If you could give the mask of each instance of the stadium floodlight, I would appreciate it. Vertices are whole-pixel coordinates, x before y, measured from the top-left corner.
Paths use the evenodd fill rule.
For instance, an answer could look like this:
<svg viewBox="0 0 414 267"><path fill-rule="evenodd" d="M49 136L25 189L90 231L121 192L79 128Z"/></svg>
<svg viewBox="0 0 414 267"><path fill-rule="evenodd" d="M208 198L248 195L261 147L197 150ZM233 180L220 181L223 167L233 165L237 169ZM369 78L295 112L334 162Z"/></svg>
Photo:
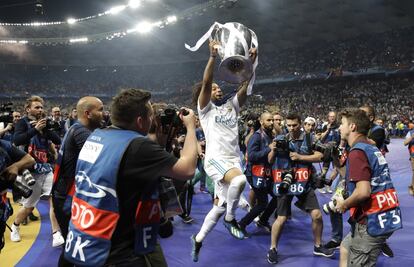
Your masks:
<svg viewBox="0 0 414 267"><path fill-rule="evenodd" d="M26 40L21 40L17 42L20 44L28 44L28 41Z"/></svg>
<svg viewBox="0 0 414 267"><path fill-rule="evenodd" d="M0 40L0 43L5 44L15 44L18 42L15 40Z"/></svg>
<svg viewBox="0 0 414 267"><path fill-rule="evenodd" d="M141 5L141 1L139 0L130 0L128 4L129 7L134 9L140 7Z"/></svg>
<svg viewBox="0 0 414 267"><path fill-rule="evenodd" d="M151 31L153 27L153 24L152 24L148 22L144 21L140 23L136 26L136 30L140 33L147 33Z"/></svg>
<svg viewBox="0 0 414 267"><path fill-rule="evenodd" d="M167 17L167 21L168 23L172 23L177 21L177 17L174 15L172 16Z"/></svg>
<svg viewBox="0 0 414 267"><path fill-rule="evenodd" d="M125 9L127 7L124 5L119 5L121 6L116 6L111 8L108 12L109 13L115 15L119 13Z"/></svg>
<svg viewBox="0 0 414 267"><path fill-rule="evenodd" d="M77 20L73 18L68 18L67 21L68 24L73 24L77 22Z"/></svg>
<svg viewBox="0 0 414 267"><path fill-rule="evenodd" d="M162 21L159 21L155 22L152 24L154 28L155 27L161 27L163 23Z"/></svg>
<svg viewBox="0 0 414 267"><path fill-rule="evenodd" d="M87 42L88 40L88 38L87 37L83 37L81 38L74 38L69 40L70 44L71 43Z"/></svg>

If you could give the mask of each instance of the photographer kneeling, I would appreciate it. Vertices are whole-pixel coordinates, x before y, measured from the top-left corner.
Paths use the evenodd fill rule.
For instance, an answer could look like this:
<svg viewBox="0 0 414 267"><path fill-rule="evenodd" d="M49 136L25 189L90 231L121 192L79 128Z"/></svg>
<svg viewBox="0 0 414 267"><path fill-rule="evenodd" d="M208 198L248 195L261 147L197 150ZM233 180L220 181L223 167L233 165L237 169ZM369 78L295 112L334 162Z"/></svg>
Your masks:
<svg viewBox="0 0 414 267"><path fill-rule="evenodd" d="M318 201L313 188L310 187L311 179L312 162L320 162L323 155L317 151L313 151L311 147L314 142L312 135L306 134L301 128L301 117L297 114L289 114L286 118L286 123L289 133L286 135L278 135L273 142L273 148L269 156L269 162L273 164L272 169L272 173L274 181L273 192L278 198L277 212L278 216L272 227L271 238L271 247L267 255L268 262L273 264L277 263L277 248L279 239L284 225L287 219L287 213L292 201L294 195L299 200L294 204L312 216L312 227L314 238L314 247L313 254L319 256L330 257L334 254L333 250L327 249L321 245L323 225L322 217Z"/></svg>
<svg viewBox="0 0 414 267"><path fill-rule="evenodd" d="M180 159L176 158L159 145L146 137L153 120L153 110L149 101L151 96L149 92L137 89L129 89L123 91L114 97L111 107L111 118L113 125L108 128L95 130L89 137L81 150L77 164L75 182L75 192L72 204L72 215L65 248L65 258L78 266L147 266L148 259L147 255L154 251L157 243L157 238L161 215L158 190L159 184L159 177L164 176L184 180L192 178L196 167L197 153L196 149L197 145L195 133L195 117L192 110L187 110L189 114L185 116L180 115L187 130L187 134Z"/></svg>

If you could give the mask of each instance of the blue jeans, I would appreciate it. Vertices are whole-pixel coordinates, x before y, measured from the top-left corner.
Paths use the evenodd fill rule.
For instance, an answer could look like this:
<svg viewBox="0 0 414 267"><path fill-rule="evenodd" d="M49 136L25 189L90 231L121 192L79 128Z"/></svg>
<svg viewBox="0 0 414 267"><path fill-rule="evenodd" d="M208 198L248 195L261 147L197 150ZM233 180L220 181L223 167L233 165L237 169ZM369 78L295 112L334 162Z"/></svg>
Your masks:
<svg viewBox="0 0 414 267"><path fill-rule="evenodd" d="M332 225L331 239L337 242L341 242L343 238L343 218L341 213L331 212L330 215L331 227ZM339 175L338 176L334 181L332 184L333 189L334 193L339 183L343 178Z"/></svg>

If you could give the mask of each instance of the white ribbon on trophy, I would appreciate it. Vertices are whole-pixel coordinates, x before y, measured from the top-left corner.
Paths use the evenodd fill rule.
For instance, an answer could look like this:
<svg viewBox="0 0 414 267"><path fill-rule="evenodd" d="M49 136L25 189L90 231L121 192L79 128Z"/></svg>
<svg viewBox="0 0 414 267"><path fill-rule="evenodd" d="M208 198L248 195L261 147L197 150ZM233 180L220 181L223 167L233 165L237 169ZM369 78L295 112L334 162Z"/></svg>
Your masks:
<svg viewBox="0 0 414 267"><path fill-rule="evenodd" d="M185 48L193 52L198 50L203 45L207 39L215 39L220 42L220 47L217 49L222 61L219 68L219 78L220 78L230 83L240 83L250 79L250 80L247 90L247 95L251 94L253 85L255 81L255 71L258 64L258 55L256 58L254 63L252 65L249 56L249 49L254 48L258 49L258 42L256 34L250 29L239 23L231 22L222 24L215 22L209 29L197 42L192 48L187 44L185 44ZM250 43L247 42L245 36L246 32L250 35L251 39ZM224 33L223 30L228 30L228 36ZM233 71L229 66L235 65ZM240 69L235 70L238 66ZM215 34L212 32L216 30ZM218 32L222 34L219 36Z"/></svg>

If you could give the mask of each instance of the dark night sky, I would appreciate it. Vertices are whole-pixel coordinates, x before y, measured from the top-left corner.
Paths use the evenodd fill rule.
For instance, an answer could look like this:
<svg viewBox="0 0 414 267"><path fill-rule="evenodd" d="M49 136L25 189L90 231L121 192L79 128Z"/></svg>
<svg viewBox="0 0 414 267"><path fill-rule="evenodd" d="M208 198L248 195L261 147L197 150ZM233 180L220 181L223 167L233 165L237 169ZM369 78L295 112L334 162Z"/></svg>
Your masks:
<svg viewBox="0 0 414 267"><path fill-rule="evenodd" d="M36 20L39 21L60 21L65 20L69 17L84 17L102 12L115 5L119 5L127 3L127 0L43 0L44 16L39 16L35 14L35 0L0 0L0 22L9 22L11 23L28 22Z"/></svg>

